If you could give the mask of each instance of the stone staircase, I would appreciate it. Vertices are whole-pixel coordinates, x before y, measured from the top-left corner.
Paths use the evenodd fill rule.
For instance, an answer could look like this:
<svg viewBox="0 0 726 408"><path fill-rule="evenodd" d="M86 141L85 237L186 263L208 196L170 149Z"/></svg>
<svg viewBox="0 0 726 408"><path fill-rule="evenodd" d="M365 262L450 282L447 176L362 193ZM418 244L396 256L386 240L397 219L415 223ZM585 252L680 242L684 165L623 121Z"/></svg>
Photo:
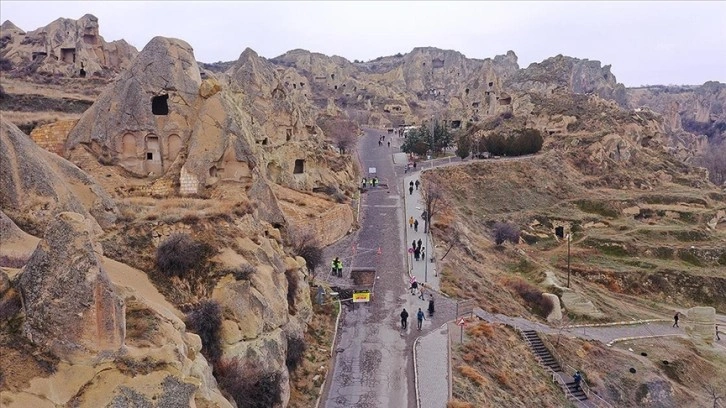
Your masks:
<svg viewBox="0 0 726 408"><path fill-rule="evenodd" d="M590 400L582 388L576 386L574 380L564 372L560 364L543 342L535 330L522 330L521 335L537 358L542 366L550 371L553 376L553 380L555 380L565 393L568 399L574 403L577 407L591 407L596 405L590 403Z"/></svg>

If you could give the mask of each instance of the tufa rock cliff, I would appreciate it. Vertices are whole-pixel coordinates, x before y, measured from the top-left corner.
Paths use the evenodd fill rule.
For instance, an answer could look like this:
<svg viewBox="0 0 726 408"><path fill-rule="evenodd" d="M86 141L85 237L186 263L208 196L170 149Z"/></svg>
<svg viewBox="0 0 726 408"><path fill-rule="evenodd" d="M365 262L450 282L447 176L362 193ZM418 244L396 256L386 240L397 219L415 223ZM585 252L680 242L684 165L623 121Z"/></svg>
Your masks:
<svg viewBox="0 0 726 408"><path fill-rule="evenodd" d="M118 214L116 205L107 193L87 174L69 162L39 147L15 126L2 119L0 126L0 153L3 158L0 162L0 207L27 231L39 236L52 217L59 212L68 211L76 212L92 219L93 229L98 232L114 223Z"/></svg>
<svg viewBox="0 0 726 408"><path fill-rule="evenodd" d="M67 361L77 361L79 355L107 352L111 355L119 350L123 344L125 333L124 302L115 292L101 262L102 252L101 246L92 241L93 232L81 214L64 212L59 214L49 226L43 239L25 266L18 281L18 285L25 313L24 332L33 343Z"/></svg>
<svg viewBox="0 0 726 408"><path fill-rule="evenodd" d="M67 76L89 76L93 75L108 76L127 67L138 51L124 40L107 42L99 34L99 23L95 16L87 14L77 20L60 18L44 27L26 33L9 21L5 21L0 28L0 56L9 66L5 67L21 75L36 73L49 74L59 74Z"/></svg>

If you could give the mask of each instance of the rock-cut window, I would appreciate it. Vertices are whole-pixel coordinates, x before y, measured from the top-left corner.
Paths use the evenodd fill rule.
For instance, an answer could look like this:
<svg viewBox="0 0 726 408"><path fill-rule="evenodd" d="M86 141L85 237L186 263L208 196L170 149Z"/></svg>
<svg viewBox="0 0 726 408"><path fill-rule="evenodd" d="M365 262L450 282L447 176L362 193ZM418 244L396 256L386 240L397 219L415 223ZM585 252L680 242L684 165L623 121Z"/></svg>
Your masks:
<svg viewBox="0 0 726 408"><path fill-rule="evenodd" d="M168 102L168 95L164 94L165 95L154 96L151 101L152 103L152 113L155 115L168 115L169 111Z"/></svg>

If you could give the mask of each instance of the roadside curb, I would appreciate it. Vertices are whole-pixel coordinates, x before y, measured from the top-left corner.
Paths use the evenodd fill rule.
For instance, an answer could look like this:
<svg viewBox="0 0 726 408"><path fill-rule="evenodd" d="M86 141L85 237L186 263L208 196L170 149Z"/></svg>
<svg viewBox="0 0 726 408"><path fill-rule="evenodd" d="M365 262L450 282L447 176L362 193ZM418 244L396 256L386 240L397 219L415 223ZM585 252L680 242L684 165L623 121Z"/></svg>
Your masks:
<svg viewBox="0 0 726 408"><path fill-rule="evenodd" d="M421 336L418 336L414 341L412 349L413 362L414 374L414 381L416 400L416 408L420 408L420 399L419 384L418 377L417 358L416 353L417 355L416 349Z"/></svg>
<svg viewBox="0 0 726 408"><path fill-rule="evenodd" d="M336 344L338 328L339 328L340 317L342 313L342 305L339 298L338 301L338 314L337 314L335 326L333 338L331 344L331 349L330 353L331 359L329 365L334 361L332 360ZM316 401L315 408L317 408L320 406L321 400L325 386L327 381L328 375L332 373L332 368L328 366L328 369L322 382L318 393L318 397Z"/></svg>
<svg viewBox="0 0 726 408"><path fill-rule="evenodd" d="M565 326L564 329L570 329L588 327L604 327L619 326L634 325L650 323L657 322L670 322L672 319L642 319L644 320L631 321L613 322L609 323L591 324L587 324L573 325Z"/></svg>
<svg viewBox="0 0 726 408"><path fill-rule="evenodd" d="M664 334L660 335L638 336L626 337L615 339L607 343L606 342L606 346L611 347L615 343L632 340L647 339L653 338L670 337L686 337L685 334L680 333L678 334Z"/></svg>

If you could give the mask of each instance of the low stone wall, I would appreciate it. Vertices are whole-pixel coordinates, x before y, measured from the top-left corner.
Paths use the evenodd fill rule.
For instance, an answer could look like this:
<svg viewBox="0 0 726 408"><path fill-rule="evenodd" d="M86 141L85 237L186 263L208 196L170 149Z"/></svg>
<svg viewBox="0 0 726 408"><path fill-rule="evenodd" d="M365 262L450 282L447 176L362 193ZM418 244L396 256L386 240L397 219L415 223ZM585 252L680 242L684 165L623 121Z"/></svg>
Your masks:
<svg viewBox="0 0 726 408"><path fill-rule="evenodd" d="M33 141L41 147L60 156L62 156L66 140L68 135L79 120L61 120L49 124L37 127L31 132L30 136Z"/></svg>

